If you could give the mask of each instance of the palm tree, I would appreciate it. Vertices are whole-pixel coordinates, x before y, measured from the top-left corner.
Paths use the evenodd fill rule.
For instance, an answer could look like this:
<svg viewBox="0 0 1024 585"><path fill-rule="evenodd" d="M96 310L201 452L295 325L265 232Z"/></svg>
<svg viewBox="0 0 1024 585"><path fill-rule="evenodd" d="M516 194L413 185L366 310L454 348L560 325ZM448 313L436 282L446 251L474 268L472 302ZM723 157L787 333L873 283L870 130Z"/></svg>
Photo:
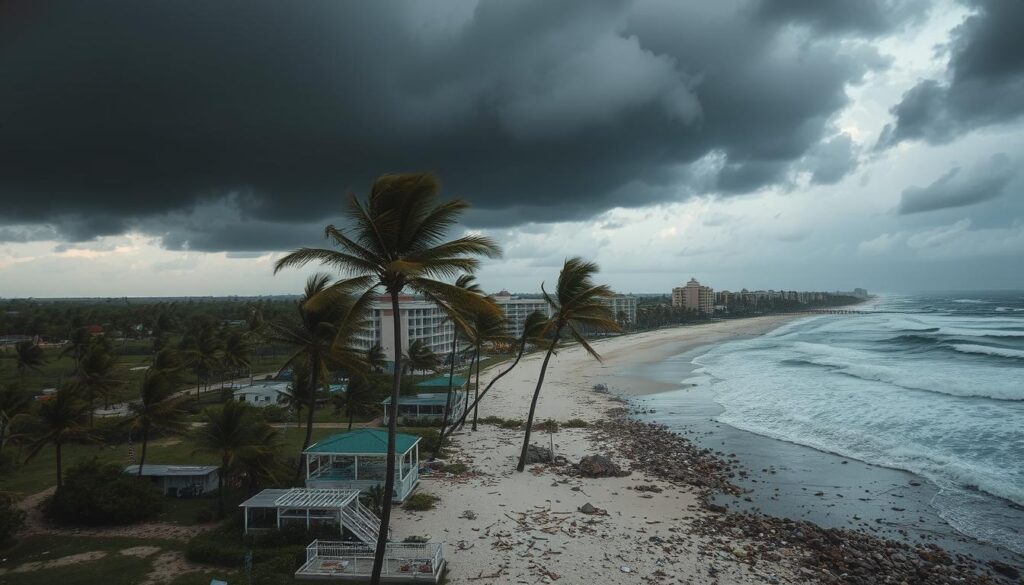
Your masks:
<svg viewBox="0 0 1024 585"><path fill-rule="evenodd" d="M404 357L407 372L413 373L427 371L434 371L440 366L440 361L437 355L420 338L411 342Z"/></svg>
<svg viewBox="0 0 1024 585"><path fill-rule="evenodd" d="M89 426L92 428L95 402L99 398L107 400L123 382L115 377L116 363L115 359L106 351L105 347L99 344L94 344L87 351L80 361L78 369L73 382L76 390L83 399L87 401L89 409Z"/></svg>
<svg viewBox="0 0 1024 585"><path fill-rule="evenodd" d="M372 372L382 372L386 366L386 356L384 350L379 344L375 344L367 349L365 360L368 367Z"/></svg>
<svg viewBox="0 0 1024 585"><path fill-rule="evenodd" d="M172 381L172 377L160 370L151 369L144 378L140 390L140 400L129 403L130 414L127 420L129 427L140 432L142 445L138 473L141 478L146 457L148 442L151 431L158 430L179 433L187 429L187 424L184 420L185 413L180 407L180 402L176 397L176 386Z"/></svg>
<svg viewBox="0 0 1024 585"><path fill-rule="evenodd" d="M453 324L452 348L449 358L449 379L444 413L442 418L441 433L443 434L449 419L452 406L454 375L459 336L460 332L468 341L472 336L472 320L465 310L460 313L460 307L452 307L442 303L442 307L448 315ZM474 308L476 312L484 313L489 311L500 314L500 309L484 295L482 290L475 281L475 277L470 274L463 274L456 279L455 286L469 294L474 295L480 299L481 306ZM467 379L471 376L467 375Z"/></svg>
<svg viewBox="0 0 1024 585"><path fill-rule="evenodd" d="M276 430L268 425L259 425L254 432L255 437L252 445L239 449L237 453L230 473L243 478L250 495L255 494L260 485L277 484L285 479L290 470L280 456L280 438Z"/></svg>
<svg viewBox="0 0 1024 585"><path fill-rule="evenodd" d="M32 401L31 394L23 390L17 384L9 384L0 389L0 454L2 454L11 424L15 417L23 414L27 412Z"/></svg>
<svg viewBox="0 0 1024 585"><path fill-rule="evenodd" d="M301 428L302 420L302 411L311 404L315 404L317 389L316 381L310 378L308 367L301 363L297 363L292 368L292 380L282 398L282 403L295 411L297 425Z"/></svg>
<svg viewBox="0 0 1024 585"><path fill-rule="evenodd" d="M323 274L314 274L308 278L303 297L297 305L298 321L293 323L273 323L270 327L272 341L292 346L293 352L283 366L293 368L293 396L301 390L307 401L307 428L296 471L296 477L301 472L303 459L301 455L311 442L317 391L329 385L332 367L341 367L351 372L364 369L363 352L353 347L355 335L364 326L369 297L353 298L345 284L333 285L330 278ZM300 373L304 373L305 380L299 381Z"/></svg>
<svg viewBox="0 0 1024 585"><path fill-rule="evenodd" d="M66 442L92 439L86 424L86 410L89 406L77 394L72 386L66 384L40 405L38 415L39 429L29 446L26 461L31 460L45 447L51 444L55 447L56 463L56 483L58 492L62 487L62 447Z"/></svg>
<svg viewBox="0 0 1024 585"><path fill-rule="evenodd" d="M542 290L552 313L544 332L549 339L548 349L542 364L527 419L523 445L517 471L522 472L525 467L532 425L537 404L549 361L564 332L600 362L600 357L579 331L580 327L595 331L620 331L614 315L604 300L615 295L608 286L593 284L593 276L598 270L597 264L575 257L566 260L559 276L554 297L547 293L542 284Z"/></svg>
<svg viewBox="0 0 1024 585"><path fill-rule="evenodd" d="M85 327L78 327L73 332L69 339L67 344L60 354L60 357L70 354L74 357L76 372L82 358L93 341L93 337Z"/></svg>
<svg viewBox="0 0 1024 585"><path fill-rule="evenodd" d="M203 385L209 386L211 377L216 370L220 366L223 353L221 340L211 326L204 326L195 338L182 340L183 350L196 376L197 392L196 396L198 401Z"/></svg>
<svg viewBox="0 0 1024 585"><path fill-rule="evenodd" d="M220 459L220 471L218 475L218 512L220 517L224 517L224 487L226 476L233 470L240 459L251 456L251 451L267 448L268 425L253 414L251 407L239 401L227 401L218 409L211 409L204 412L205 422L198 430L195 437L197 447L195 451L216 454Z"/></svg>
<svg viewBox="0 0 1024 585"><path fill-rule="evenodd" d="M31 341L22 341L15 344L15 351L16 367L19 374L19 381L23 384L26 373L30 370L38 372L42 371L41 366L46 363L46 357L44 351L37 345Z"/></svg>
<svg viewBox="0 0 1024 585"><path fill-rule="evenodd" d="M470 340L474 349L474 357L476 365L472 430L477 431L480 379L480 363L485 344L500 344L509 342L509 336L506 331L506 321L499 308L499 313L489 311L473 315L473 319ZM467 403L466 411L470 410ZM468 391L466 397L468 401Z"/></svg>
<svg viewBox="0 0 1024 585"><path fill-rule="evenodd" d="M243 369L247 371L251 369L251 361L250 357L253 349L251 339L248 334L238 331L229 334L226 338L224 342L221 358L224 370L232 374L233 378L236 374Z"/></svg>
<svg viewBox="0 0 1024 585"><path fill-rule="evenodd" d="M348 431L352 431L354 416L370 416L379 412L376 397L366 375L361 373L350 375L346 390L336 394L332 397L336 414L344 410L348 418Z"/></svg>
<svg viewBox="0 0 1024 585"><path fill-rule="evenodd" d="M510 365L491 380L485 388L476 397L468 409L451 425L445 430L441 432L440 437L437 443L440 448L444 441L453 431L464 423L471 409L475 409L480 402L496 382L509 373L518 365L528 345L536 345L542 341L540 337L547 324L547 316L539 312L535 311L528 314L524 322L523 330L516 341L517 349L516 357ZM430 457L436 457L436 451Z"/></svg>
<svg viewBox="0 0 1024 585"><path fill-rule="evenodd" d="M399 405L402 369L401 364L402 338L399 297L407 288L433 299L460 306L474 302L464 290L436 279L475 271L479 264L478 256L498 257L501 249L489 237L469 235L444 243L443 238L469 205L460 200L437 203L439 182L430 174L381 175L374 183L366 203L353 195L349 197L346 215L353 227L347 235L334 226L327 226L324 234L336 244L336 249L301 248L283 257L275 264L275 270L317 262L331 266L353 277L345 283L365 289L364 297L375 294L381 288L389 296L393 313L394 343L392 354L394 361L391 401L397 411ZM389 526L396 467L395 441L397 417L391 416L388 427L388 446L384 492L385 498L371 579L373 585L379 585Z"/></svg>

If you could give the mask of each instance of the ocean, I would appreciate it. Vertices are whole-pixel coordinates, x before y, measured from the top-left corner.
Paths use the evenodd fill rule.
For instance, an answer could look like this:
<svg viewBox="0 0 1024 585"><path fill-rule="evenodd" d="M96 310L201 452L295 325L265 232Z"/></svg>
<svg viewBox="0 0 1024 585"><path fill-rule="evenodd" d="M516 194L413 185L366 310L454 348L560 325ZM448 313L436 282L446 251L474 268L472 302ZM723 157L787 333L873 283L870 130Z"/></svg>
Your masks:
<svg viewBox="0 0 1024 585"><path fill-rule="evenodd" d="M1024 292L884 294L857 308L869 314L816 316L791 322L767 335L725 343L693 354L671 358L653 369L661 380L673 379L689 388L644 399L645 406L661 413L652 419L682 428L695 419L682 416L688 396L703 390L719 407L711 414L716 423L883 468L910 472L932 484L921 491L925 506L957 532L1008 551L1024 554ZM709 435L724 450L733 449L726 438L706 429L696 434ZM891 510L903 510L907 505L897 500ZM778 489L764 500L779 500ZM913 510L924 524L924 512Z"/></svg>

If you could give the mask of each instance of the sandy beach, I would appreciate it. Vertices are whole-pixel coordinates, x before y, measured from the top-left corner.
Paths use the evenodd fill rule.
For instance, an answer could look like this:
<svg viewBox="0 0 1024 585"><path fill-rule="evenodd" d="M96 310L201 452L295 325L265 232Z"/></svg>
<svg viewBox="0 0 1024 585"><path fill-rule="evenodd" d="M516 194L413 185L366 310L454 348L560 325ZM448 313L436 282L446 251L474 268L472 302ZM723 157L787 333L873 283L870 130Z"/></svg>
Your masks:
<svg viewBox="0 0 1024 585"><path fill-rule="evenodd" d="M785 562L744 564L741 538L734 541L735 552L721 550L721 543L690 531L692 523L705 515L696 490L635 472L623 478L582 478L545 465L529 467L526 473L514 473L523 432L484 424L474 433L467 427L455 436L451 461L466 462L474 472L465 476L424 479L419 490L442 497L436 509L424 512L395 511L394 537L423 536L445 542L450 583L627 583L631 582L706 583L790 582L795 570ZM593 385L603 383L616 392L646 393L664 389L654 382L617 375L624 366L636 367L704 345L765 333L792 317L775 316L668 329L601 340L594 344L604 363L597 363L579 348L568 348L553 357L538 406L537 418L562 421L577 418L593 423L603 418L610 409L623 406L613 395L594 392ZM497 383L482 403L479 415L525 420L543 355L535 354L524 358L518 368ZM553 443L556 453L575 463L584 455L613 453L615 448L588 429L562 429L553 435L535 431L533 443L546 446ZM577 510L588 503L608 514L585 514Z"/></svg>

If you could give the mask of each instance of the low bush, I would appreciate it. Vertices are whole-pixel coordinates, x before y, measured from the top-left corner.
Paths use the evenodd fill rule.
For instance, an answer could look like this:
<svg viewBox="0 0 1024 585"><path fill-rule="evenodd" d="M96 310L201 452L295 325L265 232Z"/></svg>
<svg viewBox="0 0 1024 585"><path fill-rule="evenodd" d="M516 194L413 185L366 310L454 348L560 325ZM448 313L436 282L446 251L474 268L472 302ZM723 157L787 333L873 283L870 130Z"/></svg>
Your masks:
<svg viewBox="0 0 1024 585"><path fill-rule="evenodd" d="M279 423L290 422L291 418L289 409L285 407L276 405L271 405L259 409L259 413L266 422L273 423Z"/></svg>
<svg viewBox="0 0 1024 585"><path fill-rule="evenodd" d="M500 425L506 420L500 417L491 415L492 416L483 417L478 420L478 424L482 424Z"/></svg>
<svg viewBox="0 0 1024 585"><path fill-rule="evenodd" d="M460 462L455 463L447 464L441 466L440 470L449 473L459 475L468 472L470 468L467 464Z"/></svg>
<svg viewBox="0 0 1024 585"><path fill-rule="evenodd" d="M119 525L135 523L152 518L162 511L163 497L158 490L149 480L125 474L117 464L100 464L95 458L68 469L62 489L47 498L42 505L44 516L58 523L92 525Z"/></svg>
<svg viewBox="0 0 1024 585"><path fill-rule="evenodd" d="M0 495L0 548L4 547L11 541L14 534L23 527L26 515L24 511L17 507L16 503L13 497L4 495Z"/></svg>
<svg viewBox="0 0 1024 585"><path fill-rule="evenodd" d="M516 419L507 419L498 424L499 428L517 430L522 429L526 422Z"/></svg>
<svg viewBox="0 0 1024 585"><path fill-rule="evenodd" d="M587 428L591 425L587 421L578 418L574 418L562 423L562 426L566 428Z"/></svg>
<svg viewBox="0 0 1024 585"><path fill-rule="evenodd" d="M420 493L409 495L401 507L411 511L423 511L433 509L436 504L441 499L438 497L430 494Z"/></svg>
<svg viewBox="0 0 1024 585"><path fill-rule="evenodd" d="M289 566L304 560L308 544L314 539L337 540L337 527L322 527L308 531L301 527L290 527L280 530L271 530L248 536L242 535L243 527L236 521L216 529L200 533L190 539L186 547L186 558L190 561L228 567L241 567L244 563L246 552L252 550L254 563L274 562L284 564L284 561L273 561L287 556ZM294 567L288 574L294 572Z"/></svg>
<svg viewBox="0 0 1024 585"><path fill-rule="evenodd" d="M559 424L556 420L552 419L547 419L541 422L534 423L533 430L537 431L552 432L557 432L559 429Z"/></svg>

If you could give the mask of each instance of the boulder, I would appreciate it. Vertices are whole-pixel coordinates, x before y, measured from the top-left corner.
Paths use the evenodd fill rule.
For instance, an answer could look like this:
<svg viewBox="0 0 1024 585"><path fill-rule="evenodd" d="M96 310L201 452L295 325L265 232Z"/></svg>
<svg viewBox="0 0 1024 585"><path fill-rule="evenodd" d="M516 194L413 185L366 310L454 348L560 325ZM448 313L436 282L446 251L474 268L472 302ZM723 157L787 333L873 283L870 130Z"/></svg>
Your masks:
<svg viewBox="0 0 1024 585"><path fill-rule="evenodd" d="M624 471L608 457L601 455L590 455L582 458L577 466L581 476L594 478L607 477L617 477L629 475L629 471Z"/></svg>

